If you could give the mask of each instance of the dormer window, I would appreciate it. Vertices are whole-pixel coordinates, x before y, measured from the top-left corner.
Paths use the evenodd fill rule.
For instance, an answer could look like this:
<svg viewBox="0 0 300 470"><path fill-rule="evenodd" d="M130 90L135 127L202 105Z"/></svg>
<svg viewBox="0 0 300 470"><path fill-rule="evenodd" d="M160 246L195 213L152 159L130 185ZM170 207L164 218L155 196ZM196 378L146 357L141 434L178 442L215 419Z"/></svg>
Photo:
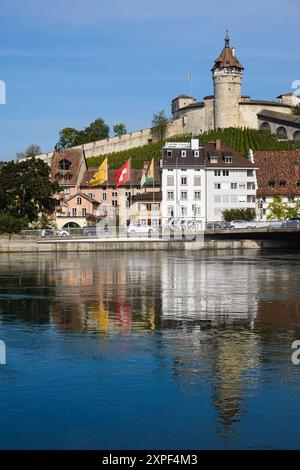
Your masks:
<svg viewBox="0 0 300 470"><path fill-rule="evenodd" d="M215 164L217 164L219 159L218 160L218 156L210 156L210 163Z"/></svg>
<svg viewBox="0 0 300 470"><path fill-rule="evenodd" d="M172 150L167 150L167 157L172 157Z"/></svg>
<svg viewBox="0 0 300 470"><path fill-rule="evenodd" d="M275 188L275 180L269 180L269 187L274 188Z"/></svg>
<svg viewBox="0 0 300 470"><path fill-rule="evenodd" d="M225 156L224 159L225 163L230 164L233 162L233 157L231 156Z"/></svg>
<svg viewBox="0 0 300 470"><path fill-rule="evenodd" d="M60 169L65 170L69 170L71 166L72 163L68 160L66 159L62 159L61 161L60 159L59 165Z"/></svg>
<svg viewBox="0 0 300 470"><path fill-rule="evenodd" d="M185 158L186 156L186 150L182 150L181 153L181 157Z"/></svg>
<svg viewBox="0 0 300 470"><path fill-rule="evenodd" d="M281 188L282 187L285 187L286 185L286 181L284 180L280 180L279 184Z"/></svg>

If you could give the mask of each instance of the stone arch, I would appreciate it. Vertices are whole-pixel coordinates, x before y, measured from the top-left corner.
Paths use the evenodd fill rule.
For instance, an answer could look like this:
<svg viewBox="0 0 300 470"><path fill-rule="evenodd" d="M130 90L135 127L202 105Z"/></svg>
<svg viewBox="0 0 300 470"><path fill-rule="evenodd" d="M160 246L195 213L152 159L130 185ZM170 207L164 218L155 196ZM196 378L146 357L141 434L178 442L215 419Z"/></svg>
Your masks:
<svg viewBox="0 0 300 470"><path fill-rule="evenodd" d="M271 134L271 128L269 123L267 122L263 122L260 126L260 130L265 132L269 134Z"/></svg>
<svg viewBox="0 0 300 470"><path fill-rule="evenodd" d="M300 141L300 131L295 131L293 135L293 139L297 141Z"/></svg>
<svg viewBox="0 0 300 470"><path fill-rule="evenodd" d="M76 228L80 229L81 228L79 224L75 222L69 222L67 223L61 228L66 229L72 229Z"/></svg>
<svg viewBox="0 0 300 470"><path fill-rule="evenodd" d="M279 126L276 130L276 132L278 139L287 139L287 131L285 127L283 126Z"/></svg>

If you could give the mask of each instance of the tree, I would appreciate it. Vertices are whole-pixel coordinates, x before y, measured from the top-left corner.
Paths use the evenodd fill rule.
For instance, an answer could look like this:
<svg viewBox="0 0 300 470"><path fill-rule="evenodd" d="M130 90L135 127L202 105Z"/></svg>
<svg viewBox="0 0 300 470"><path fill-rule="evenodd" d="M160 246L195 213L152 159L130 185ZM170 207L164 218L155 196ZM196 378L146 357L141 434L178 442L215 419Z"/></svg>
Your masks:
<svg viewBox="0 0 300 470"><path fill-rule="evenodd" d="M32 144L28 146L24 152L18 152L16 155L16 159L19 160L26 158L31 158L42 153L41 147L40 146L35 144Z"/></svg>
<svg viewBox="0 0 300 470"><path fill-rule="evenodd" d="M119 137L127 133L127 131L126 127L124 123L118 123L113 126L113 129L115 136L119 136Z"/></svg>
<svg viewBox="0 0 300 470"><path fill-rule="evenodd" d="M222 210L222 214L225 222L230 222L233 220L241 220L250 221L254 220L256 215L254 209L246 208L247 209L241 208L234 208L230 209Z"/></svg>
<svg viewBox="0 0 300 470"><path fill-rule="evenodd" d="M84 129L84 137L85 143L93 142L99 140L105 139L109 137L109 127L102 118L97 118L96 120L92 122L89 126Z"/></svg>
<svg viewBox="0 0 300 470"><path fill-rule="evenodd" d="M170 122L166 115L164 110L163 110L153 115L151 133L154 139L162 140L166 137L168 129Z"/></svg>
<svg viewBox="0 0 300 470"><path fill-rule="evenodd" d="M59 186L57 182L52 182L50 178L50 167L40 159L31 158L31 159L19 162L10 162L3 166L0 173L0 216L10 216L16 219L26 219L30 222L37 220L40 215L45 214L51 214L55 206L55 200L52 195L59 190Z"/></svg>
<svg viewBox="0 0 300 470"><path fill-rule="evenodd" d="M296 115L300 115L300 103L296 105L297 106L292 107L292 114Z"/></svg>
<svg viewBox="0 0 300 470"><path fill-rule="evenodd" d="M60 150L92 142L103 139L108 138L109 134L109 127L102 118L98 118L91 123L83 130L78 130L74 128L69 127L62 129L59 133L59 140L55 146L55 150L59 151Z"/></svg>
<svg viewBox="0 0 300 470"><path fill-rule="evenodd" d="M284 221L289 219L289 218L298 216L300 213L300 202L298 199L291 207L286 203L282 201L282 197L279 196L275 196L272 202L268 205L267 212L268 213L267 218L269 220Z"/></svg>

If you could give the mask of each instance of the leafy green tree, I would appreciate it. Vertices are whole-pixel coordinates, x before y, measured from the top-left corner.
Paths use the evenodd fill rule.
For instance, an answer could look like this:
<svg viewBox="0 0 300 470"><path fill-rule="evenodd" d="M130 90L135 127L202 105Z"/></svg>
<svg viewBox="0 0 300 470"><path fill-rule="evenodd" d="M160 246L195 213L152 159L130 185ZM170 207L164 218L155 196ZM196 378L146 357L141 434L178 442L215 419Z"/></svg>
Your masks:
<svg viewBox="0 0 300 470"><path fill-rule="evenodd" d="M254 220L256 215L254 209L246 208L234 208L232 209L227 209L222 211L222 213L224 221L229 222L235 220L241 220L250 221Z"/></svg>
<svg viewBox="0 0 300 470"><path fill-rule="evenodd" d="M28 146L24 152L18 152L16 155L16 159L19 160L23 159L24 158L31 158L42 153L41 147L40 146L35 144L32 144Z"/></svg>
<svg viewBox="0 0 300 470"><path fill-rule="evenodd" d="M96 120L92 122L89 126L84 129L83 134L84 132L84 137L85 143L93 142L99 140L105 139L109 137L109 127L102 118L97 118Z"/></svg>
<svg viewBox="0 0 300 470"><path fill-rule="evenodd" d="M27 228L28 224L28 220L25 218L15 218L14 216L7 214L0 214L0 233L12 234L13 233L18 233L23 229Z"/></svg>
<svg viewBox="0 0 300 470"><path fill-rule="evenodd" d="M113 126L113 129L115 136L119 136L119 137L127 133L127 131L126 127L124 123L118 123Z"/></svg>
<svg viewBox="0 0 300 470"><path fill-rule="evenodd" d="M163 110L153 115L151 133L153 138L155 139L162 140L166 137L170 121L165 114L165 110Z"/></svg>
<svg viewBox="0 0 300 470"><path fill-rule="evenodd" d="M287 220L292 217L298 216L300 213L300 201L298 200L291 206L284 202L283 201L281 196L275 196L272 202L268 205L267 212L268 213L267 218L269 220L274 220L283 221Z"/></svg>
<svg viewBox="0 0 300 470"><path fill-rule="evenodd" d="M292 114L296 115L300 115L300 103L296 105L297 106L292 107Z"/></svg>
<svg viewBox="0 0 300 470"><path fill-rule="evenodd" d="M81 131L76 130L78 129L68 127L63 129L59 132L59 140L55 146L55 150L60 150L64 149L78 145L80 145L79 142L82 138Z"/></svg>
<svg viewBox="0 0 300 470"><path fill-rule="evenodd" d="M27 219L30 223L38 219L41 214L50 214L53 212L55 205L54 193L59 190L59 186L57 182L52 182L50 178L50 167L40 159L33 158L28 160L17 162L12 161L3 166L0 173L0 216L8 215L17 219Z"/></svg>

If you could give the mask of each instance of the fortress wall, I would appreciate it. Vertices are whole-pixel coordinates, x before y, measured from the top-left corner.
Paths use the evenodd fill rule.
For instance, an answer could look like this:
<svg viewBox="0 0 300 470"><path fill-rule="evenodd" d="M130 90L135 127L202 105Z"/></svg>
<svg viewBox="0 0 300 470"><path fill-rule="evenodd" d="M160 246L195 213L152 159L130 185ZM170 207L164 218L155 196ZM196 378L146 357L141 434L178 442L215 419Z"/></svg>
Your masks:
<svg viewBox="0 0 300 470"><path fill-rule="evenodd" d="M74 147L72 148L83 148L87 158L100 155L113 153L145 145L152 141L151 128L147 128L140 131L129 133L119 137L114 137ZM182 119L176 119L170 123L167 136L168 137L182 134L188 131L184 128ZM53 153L54 152L48 152L50 153L41 154L36 156L50 165Z"/></svg>
<svg viewBox="0 0 300 470"><path fill-rule="evenodd" d="M214 99L206 99L204 100L205 106L205 126L203 130L206 131L208 131L214 129Z"/></svg>
<svg viewBox="0 0 300 470"><path fill-rule="evenodd" d="M285 106L271 106L259 104L252 104L243 104L239 106L240 112L240 127L248 127L252 128L257 129L259 128L258 119L257 113L264 109L268 109L268 110L290 114L290 109Z"/></svg>
<svg viewBox="0 0 300 470"><path fill-rule="evenodd" d="M193 135L197 135L201 132L204 132L206 127L205 120L205 109L204 107L202 108L197 108L193 110L190 110L183 118L184 124L184 128L186 133L192 133Z"/></svg>

